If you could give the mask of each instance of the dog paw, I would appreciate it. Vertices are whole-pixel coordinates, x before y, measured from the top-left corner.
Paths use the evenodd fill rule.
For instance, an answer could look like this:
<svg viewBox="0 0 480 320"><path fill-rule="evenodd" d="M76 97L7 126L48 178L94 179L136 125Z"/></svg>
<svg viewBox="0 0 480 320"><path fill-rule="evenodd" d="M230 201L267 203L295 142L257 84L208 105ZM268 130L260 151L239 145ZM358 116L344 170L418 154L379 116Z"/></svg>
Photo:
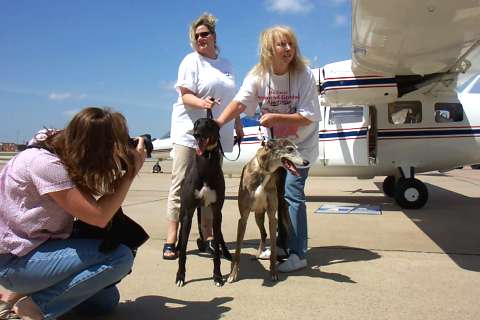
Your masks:
<svg viewBox="0 0 480 320"><path fill-rule="evenodd" d="M176 283L177 287L183 287L185 284L185 276L183 275L184 276L180 275L177 275L176 279Z"/></svg>
<svg viewBox="0 0 480 320"><path fill-rule="evenodd" d="M227 280L229 282L227 283L232 283L236 281L236 276L230 275Z"/></svg>
<svg viewBox="0 0 480 320"><path fill-rule="evenodd" d="M185 283L184 284L184 280L177 280L176 284L178 288L179 287L183 287Z"/></svg>
<svg viewBox="0 0 480 320"><path fill-rule="evenodd" d="M214 282L215 286L220 287L224 285L224 281L222 277L223 276L218 276L214 275Z"/></svg>

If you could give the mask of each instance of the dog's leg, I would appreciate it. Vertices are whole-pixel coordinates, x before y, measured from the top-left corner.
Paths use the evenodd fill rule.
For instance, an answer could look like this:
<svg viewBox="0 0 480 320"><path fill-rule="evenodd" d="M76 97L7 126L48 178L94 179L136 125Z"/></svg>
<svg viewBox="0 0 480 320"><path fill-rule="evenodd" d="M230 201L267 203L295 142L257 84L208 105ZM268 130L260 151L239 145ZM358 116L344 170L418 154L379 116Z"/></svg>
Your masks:
<svg viewBox="0 0 480 320"><path fill-rule="evenodd" d="M181 224L179 234L178 248L179 252L179 264L177 273L176 278L176 284L179 288L185 284L185 279L186 267L185 269L186 261L186 252L189 235L191 228L192 220L195 208L185 208L182 204L181 209Z"/></svg>
<svg viewBox="0 0 480 320"><path fill-rule="evenodd" d="M259 212L255 212L255 220L260 232L260 243L258 248L257 257L258 258L265 249L265 245L267 236L266 230L264 225L265 215L265 211L257 211ZM271 239L270 243L271 247L275 246L276 244Z"/></svg>
<svg viewBox="0 0 480 320"><path fill-rule="evenodd" d="M223 278L221 272L221 266L220 255L219 240L221 237L221 222L222 218L221 211L221 207L217 204L212 205L213 217L213 234L214 234L213 238L214 256L213 260L214 264L213 275L214 284L219 287L224 285Z"/></svg>
<svg viewBox="0 0 480 320"><path fill-rule="evenodd" d="M199 236L202 241L204 241L205 240L202 233L201 222L201 218L202 218L201 214L201 210L199 206L196 211L197 211L197 221Z"/></svg>
<svg viewBox="0 0 480 320"><path fill-rule="evenodd" d="M277 224L276 213L278 206L277 201L277 197L276 193L272 193L267 195L267 212L269 220L269 229L271 246L270 265L270 273L272 281L278 281L277 264L277 249L276 242L277 234L276 236L277 230Z"/></svg>
<svg viewBox="0 0 480 320"><path fill-rule="evenodd" d="M229 261L232 261L232 257L228 249L224 240L223 234L221 231L220 236L219 243L220 245L223 258L224 258Z"/></svg>
<svg viewBox="0 0 480 320"><path fill-rule="evenodd" d="M237 233L236 248L234 257L231 264L231 270L230 274L228 278L228 282L231 283L237 280L238 276L240 259L240 255L242 244L244 237L246 229L249 212L249 208L243 208L240 213L240 217L238 221Z"/></svg>

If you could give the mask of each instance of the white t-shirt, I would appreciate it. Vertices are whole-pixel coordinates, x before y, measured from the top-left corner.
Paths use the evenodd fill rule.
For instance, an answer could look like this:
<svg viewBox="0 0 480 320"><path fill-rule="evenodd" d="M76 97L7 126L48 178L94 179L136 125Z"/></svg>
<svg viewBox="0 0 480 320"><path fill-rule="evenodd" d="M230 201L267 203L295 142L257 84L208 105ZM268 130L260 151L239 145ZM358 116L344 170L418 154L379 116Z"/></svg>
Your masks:
<svg viewBox="0 0 480 320"><path fill-rule="evenodd" d="M209 96L220 100L220 104L213 107L212 111L214 119L218 117L233 98L235 94L235 85L232 66L227 60L219 57L216 59L210 59L201 55L196 52L193 52L185 56L179 67L178 74L178 78L175 86L179 94L177 101L173 106L171 122L171 138L173 143L193 148L196 148L196 142L191 133L193 129L193 124L197 119L206 117L207 113L206 109L201 109L190 106L183 103L179 87L183 87L188 89L193 92L196 96L203 99ZM220 132L222 148L226 152L231 152L233 149L233 132L234 124L233 121L221 128Z"/></svg>
<svg viewBox="0 0 480 320"><path fill-rule="evenodd" d="M321 116L314 76L308 66L303 72L291 72L281 75L269 74L262 78L257 75L248 74L234 100L246 105L245 113L250 116L253 116L257 107L260 106L260 113L298 113L313 122L310 125L298 127L290 125L273 125L273 134L276 139L282 137L287 138L297 145L300 152L303 158L313 164L319 156L318 136L319 128L318 120L321 121ZM270 129L266 131L270 135Z"/></svg>

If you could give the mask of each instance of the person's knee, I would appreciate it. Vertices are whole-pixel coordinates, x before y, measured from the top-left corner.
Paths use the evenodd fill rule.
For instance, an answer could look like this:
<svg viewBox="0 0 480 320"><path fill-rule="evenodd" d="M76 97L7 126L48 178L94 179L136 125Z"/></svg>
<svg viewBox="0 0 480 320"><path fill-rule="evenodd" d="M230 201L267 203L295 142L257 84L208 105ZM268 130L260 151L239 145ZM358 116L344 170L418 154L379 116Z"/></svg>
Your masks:
<svg viewBox="0 0 480 320"><path fill-rule="evenodd" d="M113 312L119 303L120 299L120 294L118 288L114 285L108 287L103 289L90 298L83 302L74 309L76 313L86 316L101 316L109 314Z"/></svg>
<svg viewBox="0 0 480 320"><path fill-rule="evenodd" d="M112 255L112 263L114 267L123 277L127 275L131 271L133 264L134 260L134 256L132 250L128 247L122 244L120 244L115 250Z"/></svg>

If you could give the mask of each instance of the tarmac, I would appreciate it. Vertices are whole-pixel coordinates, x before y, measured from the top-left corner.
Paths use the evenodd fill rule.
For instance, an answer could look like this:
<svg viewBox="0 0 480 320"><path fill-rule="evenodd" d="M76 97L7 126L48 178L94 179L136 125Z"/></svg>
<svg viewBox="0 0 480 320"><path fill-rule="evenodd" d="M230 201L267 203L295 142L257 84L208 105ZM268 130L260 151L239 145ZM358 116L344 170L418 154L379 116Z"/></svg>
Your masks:
<svg viewBox="0 0 480 320"><path fill-rule="evenodd" d="M143 226L152 238L138 250L133 272L119 283L121 303L112 315L90 319L120 320L127 319L269 319L423 319L480 319L480 212L480 171L466 168L445 173L433 172L416 176L428 186L429 200L424 208L417 210L403 210L381 191L383 177L368 180L340 177L311 177L306 181L309 245L307 268L288 274L281 274L278 283L269 279L269 261L254 259L260 236L252 215L249 220L242 250L239 281L215 287L212 278L213 262L210 256L198 252L195 240L199 236L194 218L188 245L186 284L180 288L174 284L178 261L162 260L162 248L166 233L165 211L170 179L170 161L161 162L163 172L154 174L151 169L154 162L148 161L135 181L124 204L124 211ZM238 216L237 201L238 176L226 177L226 199L223 209L222 232L232 255L234 251ZM354 203L364 205L372 204L380 206L382 215L356 214L319 214L313 212L325 203ZM230 270L230 262L222 259L222 274L227 277ZM78 320L87 318L68 313L61 320Z"/></svg>

